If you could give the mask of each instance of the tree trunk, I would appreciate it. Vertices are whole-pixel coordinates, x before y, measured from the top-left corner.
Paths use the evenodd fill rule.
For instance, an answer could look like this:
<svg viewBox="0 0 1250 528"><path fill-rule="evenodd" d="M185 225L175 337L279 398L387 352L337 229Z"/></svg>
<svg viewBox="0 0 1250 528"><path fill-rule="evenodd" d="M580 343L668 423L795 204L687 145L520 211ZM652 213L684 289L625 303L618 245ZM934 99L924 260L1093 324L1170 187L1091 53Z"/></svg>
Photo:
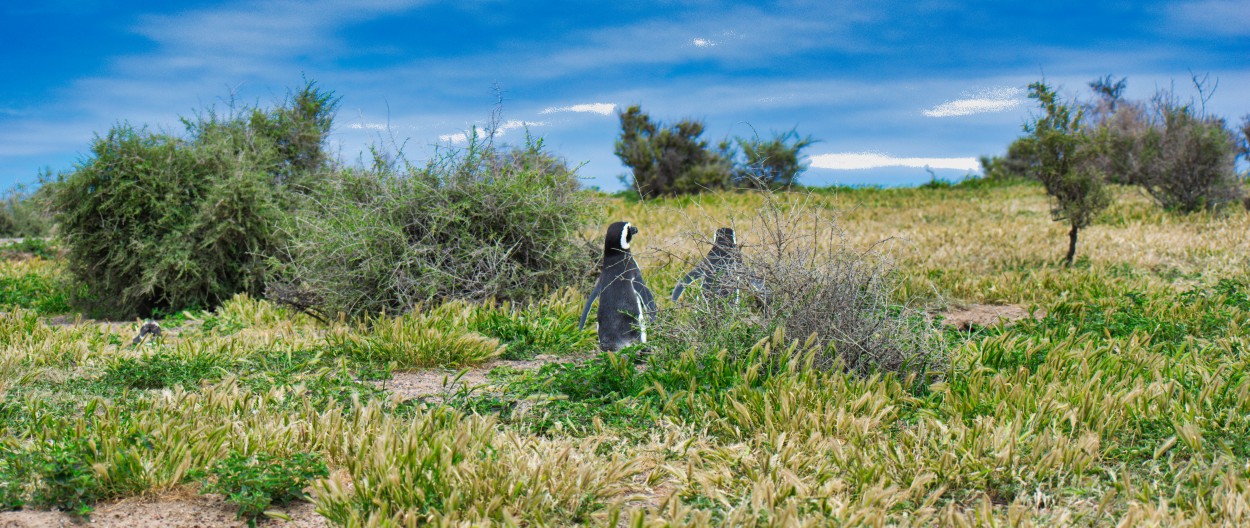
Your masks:
<svg viewBox="0 0 1250 528"><path fill-rule="evenodd" d="M1065 258L1066 264L1069 268L1072 264L1076 249L1078 230L1077 226L1073 225L1069 233L1069 247Z"/></svg>

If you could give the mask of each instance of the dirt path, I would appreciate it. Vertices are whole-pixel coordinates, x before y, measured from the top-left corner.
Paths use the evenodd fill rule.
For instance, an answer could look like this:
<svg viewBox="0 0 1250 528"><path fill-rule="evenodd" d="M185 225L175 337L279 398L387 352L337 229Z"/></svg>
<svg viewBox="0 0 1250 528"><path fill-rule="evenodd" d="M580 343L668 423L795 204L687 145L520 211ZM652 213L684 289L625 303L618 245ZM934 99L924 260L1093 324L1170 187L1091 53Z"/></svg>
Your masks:
<svg viewBox="0 0 1250 528"><path fill-rule="evenodd" d="M395 373L390 380L376 383L379 387L392 392L396 397L405 400L422 398L437 402L465 388L472 389L492 390L493 386L487 375L494 368L507 367L519 370L536 370L549 363L577 360L574 358L550 355L540 355L531 360L510 360L498 359L470 368L461 376L459 370L441 369L430 369Z"/></svg>

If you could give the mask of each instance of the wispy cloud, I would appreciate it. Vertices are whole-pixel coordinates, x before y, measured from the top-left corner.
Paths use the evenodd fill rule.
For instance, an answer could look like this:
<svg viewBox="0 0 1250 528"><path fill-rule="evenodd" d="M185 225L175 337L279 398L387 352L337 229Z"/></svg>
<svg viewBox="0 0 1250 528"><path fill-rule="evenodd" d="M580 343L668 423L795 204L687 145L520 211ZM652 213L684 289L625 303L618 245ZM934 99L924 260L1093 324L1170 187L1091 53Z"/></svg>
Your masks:
<svg viewBox="0 0 1250 528"><path fill-rule="evenodd" d="M708 39L702 38L695 38L690 42L695 46L701 48L711 47L716 46L716 42Z"/></svg>
<svg viewBox="0 0 1250 528"><path fill-rule="evenodd" d="M1023 102L1024 90L1016 87L996 87L981 91L961 99L946 102L924 111L923 114L928 117L951 117L1007 111L1019 107Z"/></svg>
<svg viewBox="0 0 1250 528"><path fill-rule="evenodd" d="M386 130L390 127L384 123L353 123L348 126L349 129L358 130L375 130L379 131Z"/></svg>
<svg viewBox="0 0 1250 528"><path fill-rule="evenodd" d="M561 112L586 113L592 113L606 116L610 116L615 112L617 105L610 103L586 103L560 107L549 107L541 111L540 114L549 114Z"/></svg>
<svg viewBox="0 0 1250 528"><path fill-rule="evenodd" d="M1169 10L1171 15L1167 19L1175 29L1204 36L1215 34L1226 36L1250 36L1250 25L1245 22L1250 19L1250 4L1243 0L1199 0L1173 4Z"/></svg>
<svg viewBox="0 0 1250 528"><path fill-rule="evenodd" d="M494 131L494 137L498 138L504 136L508 131L523 128L528 129L547 125L547 122L534 121L510 120L497 125ZM439 140L443 142L454 144L462 144L468 141L471 132L475 132L478 138L487 136L490 132L486 127L475 127L469 131L465 131L439 135Z"/></svg>
<svg viewBox="0 0 1250 528"><path fill-rule="evenodd" d="M889 167L901 167L942 169L976 171L980 169L979 161L975 157L959 158L913 158L895 157L887 154L866 152L856 153L838 153L815 155L810 158L811 167L824 169L843 170L871 169Z"/></svg>

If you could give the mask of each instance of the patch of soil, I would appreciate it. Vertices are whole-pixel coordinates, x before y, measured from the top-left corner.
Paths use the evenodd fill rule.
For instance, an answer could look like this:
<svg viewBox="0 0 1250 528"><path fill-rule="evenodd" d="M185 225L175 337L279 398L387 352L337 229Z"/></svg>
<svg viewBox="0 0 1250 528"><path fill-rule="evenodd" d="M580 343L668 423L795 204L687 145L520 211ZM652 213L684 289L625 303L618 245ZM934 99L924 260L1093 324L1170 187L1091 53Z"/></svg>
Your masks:
<svg viewBox="0 0 1250 528"><path fill-rule="evenodd" d="M942 324L952 326L959 330L969 330L974 326L987 327L999 324L1010 325L1017 321L1030 316L1027 309L1019 305L1002 305L972 304L940 314L943 316ZM1044 312L1034 313L1034 317L1042 317Z"/></svg>
<svg viewBox="0 0 1250 528"><path fill-rule="evenodd" d="M171 492L154 498L137 497L99 504L86 523L64 512L28 510L0 513L0 528L57 528L79 526L93 527L176 528L243 527L248 523L237 518L236 508L217 495L202 496L176 492ZM287 506L271 508L290 517L290 521L263 517L257 520L257 526L292 528L321 528L330 526L329 522L317 513L311 503L300 501Z"/></svg>
<svg viewBox="0 0 1250 528"><path fill-rule="evenodd" d="M570 358L551 355L540 355L531 360L511 360L497 359L469 369L463 376L457 377L460 371L441 368L395 373L391 379L384 382L374 382L380 388L390 391L398 398L404 400L425 398L435 401L440 401L445 397L465 388L483 388L489 391L492 387L487 375L492 370L498 367L508 367L519 370L537 370L545 364L569 360Z"/></svg>

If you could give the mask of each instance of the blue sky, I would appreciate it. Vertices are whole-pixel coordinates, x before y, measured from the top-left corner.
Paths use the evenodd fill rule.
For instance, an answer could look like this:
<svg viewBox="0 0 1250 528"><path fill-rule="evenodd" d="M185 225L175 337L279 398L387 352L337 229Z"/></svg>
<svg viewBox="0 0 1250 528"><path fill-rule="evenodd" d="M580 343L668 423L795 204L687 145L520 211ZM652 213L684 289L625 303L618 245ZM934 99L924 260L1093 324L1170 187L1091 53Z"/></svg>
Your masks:
<svg viewBox="0 0 1250 528"><path fill-rule="evenodd" d="M909 184L928 180L925 165L952 179L969 172L977 155L1002 153L1031 113L1024 87L1043 76L1067 94L1086 96L1085 82L1108 73L1128 77L1130 97L1143 98L1168 85L1188 96L1190 73L1208 74L1219 83L1207 111L1239 121L1250 106L1250 0L1002 2L974 1L591 2L420 1L416 0L193 2L47 0L39 2L5 2L0 12L0 188L36 181L39 169L69 170L88 153L92 136L123 120L164 131L181 132L178 118L212 105L275 103L307 78L342 97L329 148L351 163L371 144L404 144L409 159L424 160L436 144L454 146L465 131L489 120L498 86L503 97L501 142L522 141L525 128L580 169L585 184L613 190L626 170L611 152L619 127L614 111L634 103L666 123L690 116L705 121L709 140L796 129L821 141L809 149L813 166L802 178L808 184Z"/></svg>

